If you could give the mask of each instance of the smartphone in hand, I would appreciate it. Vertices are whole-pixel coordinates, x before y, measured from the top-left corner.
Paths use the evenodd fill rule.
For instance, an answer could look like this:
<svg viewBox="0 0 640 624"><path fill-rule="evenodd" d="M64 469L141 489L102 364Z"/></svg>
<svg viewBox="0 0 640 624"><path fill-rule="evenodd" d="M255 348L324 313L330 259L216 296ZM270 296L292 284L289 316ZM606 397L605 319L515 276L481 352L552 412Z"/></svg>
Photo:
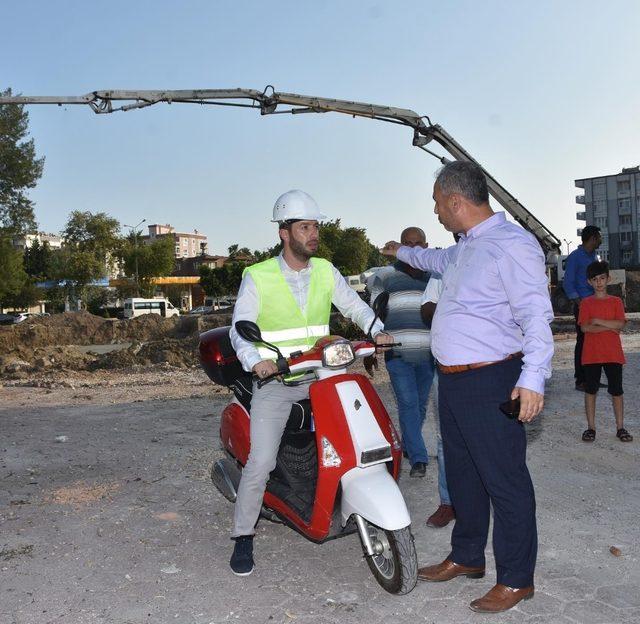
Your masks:
<svg viewBox="0 0 640 624"><path fill-rule="evenodd" d="M499 409L509 418L513 419L518 417L520 412L520 398L515 398L504 402L499 405Z"/></svg>

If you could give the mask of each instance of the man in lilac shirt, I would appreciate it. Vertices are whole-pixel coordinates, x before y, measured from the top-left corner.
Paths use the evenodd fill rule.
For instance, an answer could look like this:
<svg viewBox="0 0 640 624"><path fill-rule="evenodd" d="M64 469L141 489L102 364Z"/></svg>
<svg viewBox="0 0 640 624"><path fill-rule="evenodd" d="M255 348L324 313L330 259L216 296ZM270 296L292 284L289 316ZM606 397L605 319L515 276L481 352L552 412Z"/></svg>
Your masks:
<svg viewBox="0 0 640 624"><path fill-rule="evenodd" d="M456 515L451 552L444 562L419 569L419 579L430 581L448 581L458 576L481 578L485 571L485 550L490 518L490 506L494 509L493 543L498 582L486 595L469 604L474 611L495 612L510 609L521 600L532 597L537 544L534 490L526 464L526 438L523 424L535 418L543 408L545 379L550 378L553 341L549 325L553 317L549 298L543 251L534 237L490 208L486 180L480 167L469 162L456 161L443 166L434 185L435 212L446 230L461 234L458 244L442 250L403 247L393 240L382 250L417 268L442 273L444 288L432 322L432 350L439 368L440 416L448 485ZM514 401L508 405L509 399L519 399L519 413Z"/></svg>

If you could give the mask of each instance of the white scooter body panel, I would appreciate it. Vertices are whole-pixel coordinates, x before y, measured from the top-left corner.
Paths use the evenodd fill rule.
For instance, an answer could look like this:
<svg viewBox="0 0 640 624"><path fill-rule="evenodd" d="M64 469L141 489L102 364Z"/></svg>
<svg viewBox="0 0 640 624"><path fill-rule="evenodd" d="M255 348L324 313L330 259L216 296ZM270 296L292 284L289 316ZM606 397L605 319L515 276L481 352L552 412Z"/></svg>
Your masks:
<svg viewBox="0 0 640 624"><path fill-rule="evenodd" d="M359 384L355 381L350 380L336 384L335 388L339 397L352 439L357 466L366 467L376 463L384 463L392 458L391 447L384 435L369 405ZM364 454L368 452L384 451L386 448L387 452L382 454L381 458L363 461Z"/></svg>
<svg viewBox="0 0 640 624"><path fill-rule="evenodd" d="M352 514L357 514L380 528L393 531L408 527L411 522L409 512L401 492L396 482L384 464L376 464L365 468L355 467L341 477L342 492L341 507L342 525L345 525Z"/></svg>

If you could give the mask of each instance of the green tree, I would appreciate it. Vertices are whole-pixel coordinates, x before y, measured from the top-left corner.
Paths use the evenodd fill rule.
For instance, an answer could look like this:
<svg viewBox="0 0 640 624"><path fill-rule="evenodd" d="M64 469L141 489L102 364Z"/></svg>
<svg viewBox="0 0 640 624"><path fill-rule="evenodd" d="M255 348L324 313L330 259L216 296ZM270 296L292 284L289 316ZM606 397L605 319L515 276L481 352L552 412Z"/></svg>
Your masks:
<svg viewBox="0 0 640 624"><path fill-rule="evenodd" d="M15 250L7 236L0 236L0 307L14 307L16 300L27 284L29 280L23 266L23 261L21 252Z"/></svg>
<svg viewBox="0 0 640 624"><path fill-rule="evenodd" d="M367 262L370 251L370 243L363 228L350 227L342 231L338 244L333 253L333 263L343 275L352 275L359 274L367 268Z"/></svg>
<svg viewBox="0 0 640 624"><path fill-rule="evenodd" d="M278 256L282 250L282 243L280 242L272 247L265 250L264 251L254 250L252 254L256 262L261 262L270 258Z"/></svg>
<svg viewBox="0 0 640 624"><path fill-rule="evenodd" d="M202 264L199 268L200 281L200 285L203 289L206 295L212 297L219 297L225 294L225 287L221 280L222 274L221 276L220 268L211 268Z"/></svg>
<svg viewBox="0 0 640 624"><path fill-rule="evenodd" d="M59 282L65 296L73 302L79 299L86 304L89 293L88 289L91 282L105 277L106 271L104 262L90 251L80 249L74 245L66 245L52 254L51 277Z"/></svg>
<svg viewBox="0 0 640 624"><path fill-rule="evenodd" d="M381 266L384 266L390 264L391 258L382 254L377 246L370 244L370 247L368 257L366 264L366 268Z"/></svg>
<svg viewBox="0 0 640 624"><path fill-rule="evenodd" d="M342 274L347 275L359 274L370 266L377 266L380 262L378 256L382 255L373 251L377 251L366 235L366 229L354 227L342 229L340 218L322 224L320 230L320 242L317 255L331 261ZM375 259L377 264L370 264Z"/></svg>
<svg viewBox="0 0 640 624"><path fill-rule="evenodd" d="M217 297L237 294L242 278L242 274L246 265L245 263L235 262L227 262L222 267L216 268L211 268L204 266L200 266L200 284L207 296Z"/></svg>
<svg viewBox="0 0 640 624"><path fill-rule="evenodd" d="M45 158L36 158L35 148L33 139L28 139L28 114L22 105L7 105L0 105L0 228L13 235L36 230L37 226L34 213L33 204L26 194L27 190L35 187L42 174ZM11 89L0 92L4 96L11 96Z"/></svg>
<svg viewBox="0 0 640 624"><path fill-rule="evenodd" d="M119 235L120 225L117 219L110 217L105 213L101 212L94 214L89 211L71 211L62 235L66 246L70 247L78 251L91 253L105 268L102 277L108 273L116 261L121 245L121 239Z"/></svg>
<svg viewBox="0 0 640 624"><path fill-rule="evenodd" d="M175 261L174 242L172 237L159 237L149 244L141 243L138 232L132 232L121 246L120 255L123 261L125 275L135 279L137 275L140 292L146 296L152 296L155 289L152 278L170 275L174 269Z"/></svg>
<svg viewBox="0 0 640 624"><path fill-rule="evenodd" d="M92 282L106 277L117 261L122 242L118 234L120 227L119 221L102 212L94 214L88 211L72 211L69 216L62 234L64 245L52 255L51 277L60 281L67 297L73 301L80 299L86 305L91 292L89 287Z"/></svg>
<svg viewBox="0 0 640 624"><path fill-rule="evenodd" d="M32 245L24 250L24 267L27 274L36 281L43 281L51 278L53 252L46 240L42 245L37 239L33 241Z"/></svg>

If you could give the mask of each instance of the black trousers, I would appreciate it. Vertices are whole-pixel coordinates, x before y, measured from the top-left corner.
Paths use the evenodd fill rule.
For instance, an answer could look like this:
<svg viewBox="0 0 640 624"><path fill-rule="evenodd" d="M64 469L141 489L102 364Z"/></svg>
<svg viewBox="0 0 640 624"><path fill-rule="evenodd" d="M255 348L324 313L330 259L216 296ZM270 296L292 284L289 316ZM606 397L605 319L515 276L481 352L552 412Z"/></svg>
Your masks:
<svg viewBox="0 0 640 624"><path fill-rule="evenodd" d="M574 303L574 311L576 334L576 343L574 351L574 376L577 384L583 384L585 381L585 373L581 362L582 358L582 353L584 341L584 335L578 323L579 309L579 305Z"/></svg>
<svg viewBox="0 0 640 624"><path fill-rule="evenodd" d="M520 374L522 359L515 359L460 373L439 375L439 409L448 487L457 516L451 538L452 549L449 558L456 563L471 566L484 566L491 505L493 509L493 547L497 571L497 582L512 587L519 588L532 586L537 552L537 533L534 489L526 463L526 437L524 427L517 419L510 419L499 410L499 404L507 400Z"/></svg>

